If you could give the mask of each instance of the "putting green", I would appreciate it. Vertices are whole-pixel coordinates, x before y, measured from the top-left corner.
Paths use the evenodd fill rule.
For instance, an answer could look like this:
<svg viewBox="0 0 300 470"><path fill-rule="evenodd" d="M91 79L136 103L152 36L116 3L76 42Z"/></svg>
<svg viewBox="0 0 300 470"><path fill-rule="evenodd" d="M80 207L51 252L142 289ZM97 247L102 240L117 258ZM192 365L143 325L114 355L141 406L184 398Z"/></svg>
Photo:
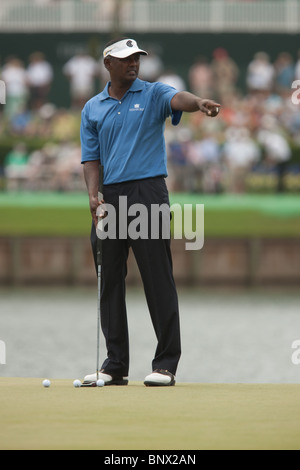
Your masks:
<svg viewBox="0 0 300 470"><path fill-rule="evenodd" d="M53 449L69 450L82 449L118 450L188 450L215 449L300 449L300 384L198 384L178 383L175 387L157 388L144 387L142 383L134 382L125 387L84 388L78 389L74 388L71 380L52 379L51 388L45 389L42 385L42 379L30 378L1 378L0 379L0 449Z"/></svg>

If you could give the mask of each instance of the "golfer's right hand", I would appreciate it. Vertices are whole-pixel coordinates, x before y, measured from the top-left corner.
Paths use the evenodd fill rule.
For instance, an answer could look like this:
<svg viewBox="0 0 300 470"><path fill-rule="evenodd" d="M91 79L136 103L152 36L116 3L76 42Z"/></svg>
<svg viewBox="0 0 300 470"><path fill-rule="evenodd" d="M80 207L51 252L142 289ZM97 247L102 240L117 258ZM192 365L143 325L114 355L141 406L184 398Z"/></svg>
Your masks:
<svg viewBox="0 0 300 470"><path fill-rule="evenodd" d="M99 218L102 219L106 217L107 213L105 209L105 202L102 198L99 202L98 197L91 196L90 199L90 210L95 227L97 227L98 222ZM98 206L104 206L100 209L97 209L100 207Z"/></svg>

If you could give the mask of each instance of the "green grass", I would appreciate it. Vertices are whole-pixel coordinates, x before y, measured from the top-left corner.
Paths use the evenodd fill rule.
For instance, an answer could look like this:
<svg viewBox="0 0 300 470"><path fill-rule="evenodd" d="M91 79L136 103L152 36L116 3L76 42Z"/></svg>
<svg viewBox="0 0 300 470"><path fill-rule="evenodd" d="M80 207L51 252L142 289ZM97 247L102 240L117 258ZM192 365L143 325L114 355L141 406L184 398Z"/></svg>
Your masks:
<svg viewBox="0 0 300 470"><path fill-rule="evenodd" d="M16 208L0 207L0 235L5 236L85 236L89 234L91 221L89 210L85 208L41 207L32 208L26 207L18 209ZM300 217L293 217L285 218L263 214L257 211L249 210L212 210L206 209L204 215L205 237L253 237L257 236L274 237L300 237Z"/></svg>
<svg viewBox="0 0 300 470"><path fill-rule="evenodd" d="M0 378L0 414L1 418L0 435L0 449L18 449L33 450L44 449L61 450L92 449L106 450L106 455L111 455L111 450L180 450L223 449L266 449L275 450L300 449L300 404L299 400L300 384L197 384L179 383L175 387L157 388L144 387L142 383L132 383L125 387L114 387L75 389L72 384L72 380L53 380L50 389L42 388L42 379L24 378Z"/></svg>
<svg viewBox="0 0 300 470"><path fill-rule="evenodd" d="M171 194L170 200L171 204L177 203L194 205L199 204L204 204L204 215L205 237L300 237L300 196L285 195L279 196L245 195L241 196L227 195L218 196L187 194ZM16 193L10 194L0 194L0 236L16 236L20 235L41 236L85 236L89 234L91 221L88 205L88 197L84 194L34 193L21 194Z"/></svg>
<svg viewBox="0 0 300 470"><path fill-rule="evenodd" d="M57 207L34 207L36 208L25 207L17 209L16 208L0 207L0 235L5 236L57 236L83 236L89 234L91 223L91 217L88 209L69 207L71 208Z"/></svg>
<svg viewBox="0 0 300 470"><path fill-rule="evenodd" d="M218 237L289 237L300 237L300 216L284 218L280 216L266 214L253 210L228 210L209 210L205 211L205 236Z"/></svg>

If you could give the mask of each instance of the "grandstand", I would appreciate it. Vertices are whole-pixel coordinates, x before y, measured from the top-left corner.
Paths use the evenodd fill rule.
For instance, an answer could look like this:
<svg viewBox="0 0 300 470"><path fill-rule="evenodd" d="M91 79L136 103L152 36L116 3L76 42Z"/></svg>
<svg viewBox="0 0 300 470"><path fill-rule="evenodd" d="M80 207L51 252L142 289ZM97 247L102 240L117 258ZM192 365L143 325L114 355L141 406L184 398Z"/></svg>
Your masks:
<svg viewBox="0 0 300 470"><path fill-rule="evenodd" d="M116 21L121 31L129 31L133 33L146 32L166 32L170 33L179 32L252 32L299 33L300 5L298 0L229 0L114 0L104 0L100 1L90 0L63 0L58 2L54 0L2 0L1 5L0 27L2 32L31 32L89 32L110 33L116 26Z"/></svg>

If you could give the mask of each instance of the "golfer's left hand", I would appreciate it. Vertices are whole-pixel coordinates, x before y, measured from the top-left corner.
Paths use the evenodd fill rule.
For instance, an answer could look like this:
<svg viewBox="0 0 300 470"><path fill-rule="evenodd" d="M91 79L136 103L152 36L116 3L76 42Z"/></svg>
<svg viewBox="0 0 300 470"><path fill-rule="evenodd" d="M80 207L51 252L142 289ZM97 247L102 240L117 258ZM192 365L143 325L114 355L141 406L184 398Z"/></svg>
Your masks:
<svg viewBox="0 0 300 470"><path fill-rule="evenodd" d="M207 99L203 99L201 102L199 109L209 117L214 117L218 115L220 110L221 105L212 100Z"/></svg>

